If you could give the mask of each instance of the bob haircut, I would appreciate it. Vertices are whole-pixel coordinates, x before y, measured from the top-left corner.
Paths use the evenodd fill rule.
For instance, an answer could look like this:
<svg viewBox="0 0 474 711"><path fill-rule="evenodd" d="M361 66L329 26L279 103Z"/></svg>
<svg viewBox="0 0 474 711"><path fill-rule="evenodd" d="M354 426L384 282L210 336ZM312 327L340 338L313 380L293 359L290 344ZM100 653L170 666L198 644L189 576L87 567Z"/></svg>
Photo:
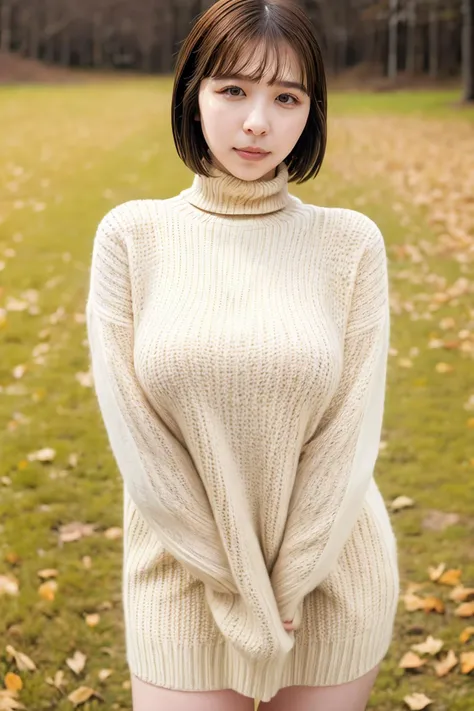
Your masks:
<svg viewBox="0 0 474 711"><path fill-rule="evenodd" d="M288 170L288 180L302 183L316 176L322 166L327 140L327 95L326 78L321 50L310 19L294 0L219 0L198 18L178 54L172 100L172 132L178 155L193 172L209 177L212 165L207 144L202 131L201 122L194 120L199 113L199 91L201 80L210 77L243 73L255 55L256 48L263 46L263 61L252 74L246 74L250 80L260 80L266 71L270 53L276 57L276 69L270 81L270 86L282 78L279 47L290 46L300 60L301 79L311 100L310 111L305 128L292 151L285 159Z"/></svg>

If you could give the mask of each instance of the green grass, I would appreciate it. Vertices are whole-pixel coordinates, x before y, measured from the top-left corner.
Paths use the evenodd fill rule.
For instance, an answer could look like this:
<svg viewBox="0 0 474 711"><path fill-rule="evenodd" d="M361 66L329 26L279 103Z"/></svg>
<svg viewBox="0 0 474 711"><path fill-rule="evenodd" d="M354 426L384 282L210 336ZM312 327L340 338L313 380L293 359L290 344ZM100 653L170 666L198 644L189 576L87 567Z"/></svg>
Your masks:
<svg viewBox="0 0 474 711"><path fill-rule="evenodd" d="M112 206L132 198L173 196L190 183L192 176L176 156L170 128L170 80L143 80L63 87L6 87L0 90L0 112L3 124L0 152L6 158L0 178L0 259L7 263L1 274L0 308L29 289L38 290L38 313L8 310L0 335L2 358L0 364L1 477L0 490L0 575L12 572L19 581L19 596L0 596L0 678L17 669L4 648L9 644L32 657L38 671L20 672L24 685L19 697L30 711L73 708L65 696L44 681L63 668L66 694L82 684L98 689L105 702L89 701L82 709L130 709L129 675L125 662L120 590L121 542L102 535L107 528L121 525L121 486L92 391L81 386L74 375L89 369L84 323L74 315L84 312L93 237L98 221ZM404 493L415 500L416 507L392 515L399 542L402 583L427 580L427 567L444 561L450 567L461 567L465 585L474 586L473 516L474 492L474 442L463 404L474 390L473 359L459 352L427 349L428 338L438 335L453 338L460 328L473 328L472 299L467 294L454 305L442 305L431 322L410 319L408 311L392 315L392 346L399 354L390 358L384 437L387 444L377 463L378 482L387 502ZM432 711L474 711L471 677L461 675L458 668L440 680L431 669L415 676L397 668L401 656L430 633L445 640L445 650L474 650L472 642L461 647L458 633L470 623L453 617L451 602L446 615L408 613L400 606L393 643L373 693L369 708L384 711L401 710L406 693L422 691L433 699ZM331 142L327 162L316 182L290 188L305 201L362 209L379 223L387 241L392 291L403 303L438 289L398 278L405 269L418 267L396 258L395 247L406 242L407 228L393 207L393 189L389 183L352 183L339 180L331 162ZM381 116L399 114L401 124L407 112L454 121L469 114L450 107L457 96L445 93L342 94L330 95L331 114L348 118L362 111ZM58 527L73 521L98 524L94 535L59 546ZM431 509L459 513L459 523L440 533L423 528L423 519ZM428 220L427 210L406 204L404 214L427 241L438 237ZM451 259L428 257L427 268L453 282L459 275L472 276ZM40 599L38 569L57 568L58 589L54 602ZM64 662L78 649L88 656L84 670L77 678ZM29 462L27 454L49 446L57 451L53 463ZM399 368L398 361L415 346L420 349L410 369ZM34 362L33 350L40 342L50 345L43 364ZM88 628L83 617L103 607L98 627ZM454 316L457 328L444 332L439 327L440 318ZM439 360L453 364L453 372L442 376L434 370ZM96 676L102 667L115 670L103 683ZM431 584L428 588L446 599L449 589ZM28 369L17 381L11 372L23 363ZM357 208L361 194L378 197ZM27 421L14 428L10 423L21 414ZM68 465L71 454L79 455L77 467ZM84 569L83 556L91 556L92 568Z"/></svg>
<svg viewBox="0 0 474 711"><path fill-rule="evenodd" d="M459 90L427 91L408 91L404 90L367 93L358 91L340 92L329 95L328 103L331 110L336 113L351 114L355 113L376 112L380 114L394 114L420 116L425 120L431 118L462 118L470 121L474 121L474 105L463 104L461 100L462 94L460 87Z"/></svg>

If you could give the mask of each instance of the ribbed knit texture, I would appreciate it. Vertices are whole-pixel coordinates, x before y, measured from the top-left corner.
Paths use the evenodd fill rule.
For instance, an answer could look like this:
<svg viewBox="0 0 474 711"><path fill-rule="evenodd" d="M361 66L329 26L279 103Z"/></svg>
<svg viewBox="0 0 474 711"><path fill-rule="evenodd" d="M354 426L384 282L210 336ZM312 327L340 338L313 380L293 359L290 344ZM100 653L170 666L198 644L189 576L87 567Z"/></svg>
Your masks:
<svg viewBox="0 0 474 711"><path fill-rule="evenodd" d="M191 186L172 199L131 200L112 209L99 223L93 248L87 324L96 394L112 449L124 482L124 545L123 596L127 657L131 672L154 685L183 690L231 689L266 702L284 685L338 685L363 675L383 659L390 644L399 592L397 546L387 510L373 476L381 436L390 327L386 249L380 230L370 218L354 210L307 205L288 192L288 167L281 163L273 180L244 181L213 168L211 177L195 176ZM297 632L286 632L281 620L295 620Z"/></svg>

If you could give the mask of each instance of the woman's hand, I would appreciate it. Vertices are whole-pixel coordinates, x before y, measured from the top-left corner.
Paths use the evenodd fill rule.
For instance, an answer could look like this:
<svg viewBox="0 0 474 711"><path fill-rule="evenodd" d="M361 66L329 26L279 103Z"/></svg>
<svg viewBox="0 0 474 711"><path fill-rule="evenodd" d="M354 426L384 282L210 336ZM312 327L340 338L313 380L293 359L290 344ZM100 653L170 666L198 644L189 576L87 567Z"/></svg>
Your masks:
<svg viewBox="0 0 474 711"><path fill-rule="evenodd" d="M294 631L295 629L295 628L292 621L285 621L284 620L283 625L286 631Z"/></svg>

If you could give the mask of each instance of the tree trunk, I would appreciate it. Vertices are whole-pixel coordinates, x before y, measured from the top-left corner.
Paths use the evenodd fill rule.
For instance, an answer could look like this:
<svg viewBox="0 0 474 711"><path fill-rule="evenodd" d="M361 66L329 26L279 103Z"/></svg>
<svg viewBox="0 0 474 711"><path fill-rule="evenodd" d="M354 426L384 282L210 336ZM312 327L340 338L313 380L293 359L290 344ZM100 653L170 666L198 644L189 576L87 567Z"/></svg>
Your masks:
<svg viewBox="0 0 474 711"><path fill-rule="evenodd" d="M1 14L1 22L0 45L0 51L9 52L11 47L11 42L12 30L11 26L12 18L12 9L9 0L3 0L0 8Z"/></svg>
<svg viewBox="0 0 474 711"><path fill-rule="evenodd" d="M398 72L398 0L390 0L389 21L388 64L388 77L391 79L395 79Z"/></svg>
<svg viewBox="0 0 474 711"><path fill-rule="evenodd" d="M474 0L464 0L463 5L463 23L462 46L462 68L464 92L464 100L467 102L474 102Z"/></svg>
<svg viewBox="0 0 474 711"><path fill-rule="evenodd" d="M407 73L414 75L416 72L417 36L417 25L416 0L409 0L407 10L407 33L406 56L406 69Z"/></svg>
<svg viewBox="0 0 474 711"><path fill-rule="evenodd" d="M437 2L432 0L429 13L429 74L431 78L435 79L438 77L439 69L439 23Z"/></svg>
<svg viewBox="0 0 474 711"><path fill-rule="evenodd" d="M101 29L103 20L103 18L100 12L95 12L93 18L93 22L92 53L92 67L102 67L104 62L103 55L103 38Z"/></svg>
<svg viewBox="0 0 474 711"><path fill-rule="evenodd" d="M70 33L69 28L65 28L62 32L60 36L60 64L66 67L70 65L71 46L70 41Z"/></svg>

